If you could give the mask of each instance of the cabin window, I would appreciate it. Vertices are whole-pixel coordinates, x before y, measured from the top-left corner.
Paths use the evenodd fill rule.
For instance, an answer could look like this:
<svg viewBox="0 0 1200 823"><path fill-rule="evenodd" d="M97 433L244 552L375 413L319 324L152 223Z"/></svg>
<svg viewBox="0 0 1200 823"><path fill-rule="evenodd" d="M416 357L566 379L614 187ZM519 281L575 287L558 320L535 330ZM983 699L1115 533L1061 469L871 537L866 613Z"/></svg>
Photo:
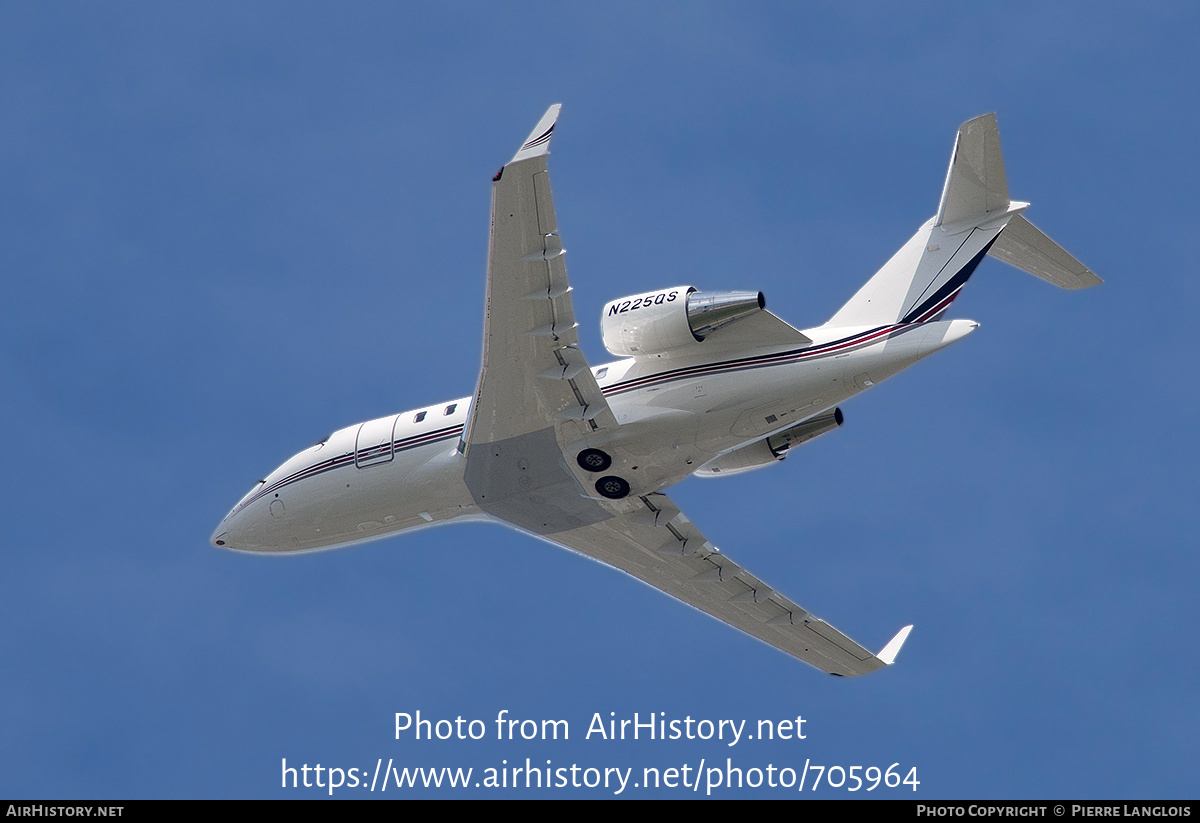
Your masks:
<svg viewBox="0 0 1200 823"><path fill-rule="evenodd" d="M608 371L608 367L603 367L598 369L595 375L596 379L601 379L605 377Z"/></svg>
<svg viewBox="0 0 1200 823"><path fill-rule="evenodd" d="M414 423L418 423L422 422L425 418L427 413L426 411L420 411L415 415L414 419Z"/></svg>
<svg viewBox="0 0 1200 823"><path fill-rule="evenodd" d="M457 404L449 404L444 411L444 415L448 416L453 414L456 410Z"/></svg>

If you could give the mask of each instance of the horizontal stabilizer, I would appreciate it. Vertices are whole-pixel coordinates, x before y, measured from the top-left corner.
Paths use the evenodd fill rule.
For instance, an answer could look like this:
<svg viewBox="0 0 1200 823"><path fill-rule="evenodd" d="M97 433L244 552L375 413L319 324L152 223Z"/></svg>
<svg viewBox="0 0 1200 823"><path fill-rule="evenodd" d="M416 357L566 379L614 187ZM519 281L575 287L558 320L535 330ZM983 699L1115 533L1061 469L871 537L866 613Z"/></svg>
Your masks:
<svg viewBox="0 0 1200 823"><path fill-rule="evenodd" d="M989 249L990 255L1065 289L1080 289L1104 282L1021 215L1016 214Z"/></svg>

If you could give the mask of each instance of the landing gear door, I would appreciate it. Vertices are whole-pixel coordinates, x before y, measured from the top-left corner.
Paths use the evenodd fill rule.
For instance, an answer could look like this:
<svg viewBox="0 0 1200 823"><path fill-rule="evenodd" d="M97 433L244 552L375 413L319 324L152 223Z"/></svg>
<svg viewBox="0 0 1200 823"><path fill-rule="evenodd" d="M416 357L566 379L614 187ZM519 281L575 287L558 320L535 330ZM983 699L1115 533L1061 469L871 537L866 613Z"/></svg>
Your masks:
<svg viewBox="0 0 1200 823"><path fill-rule="evenodd" d="M355 459L356 466L360 469L391 462L394 456L393 447L393 432L398 417L389 417L366 422L360 425L357 435Z"/></svg>

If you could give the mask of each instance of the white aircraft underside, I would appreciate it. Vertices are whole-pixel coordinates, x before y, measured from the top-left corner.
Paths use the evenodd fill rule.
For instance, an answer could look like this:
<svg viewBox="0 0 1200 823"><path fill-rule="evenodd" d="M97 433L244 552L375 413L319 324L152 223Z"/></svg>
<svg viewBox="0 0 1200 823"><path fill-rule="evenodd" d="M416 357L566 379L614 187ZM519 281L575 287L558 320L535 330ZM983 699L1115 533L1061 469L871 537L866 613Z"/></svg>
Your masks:
<svg viewBox="0 0 1200 823"><path fill-rule="evenodd" d="M580 348L546 168L549 141L560 107L549 110L513 159L494 178L482 372L475 395L345 428L292 458L255 486L224 519L211 539L215 545L245 551L283 553L329 548L452 520L481 519L502 522L619 569L826 672L859 675L892 663L912 626L905 627L876 655L766 585L714 547L661 490L694 473L713 477L779 462L790 448L838 427L842 417L837 405L974 330L976 322L939 319L986 253L1064 287L1078 289L1101 281L1020 215L1028 204L1009 201L993 114L969 121L959 132L939 211L826 325L800 332L765 310L761 293L702 293L681 285L611 302L602 319L606 347L624 360L591 368Z"/></svg>

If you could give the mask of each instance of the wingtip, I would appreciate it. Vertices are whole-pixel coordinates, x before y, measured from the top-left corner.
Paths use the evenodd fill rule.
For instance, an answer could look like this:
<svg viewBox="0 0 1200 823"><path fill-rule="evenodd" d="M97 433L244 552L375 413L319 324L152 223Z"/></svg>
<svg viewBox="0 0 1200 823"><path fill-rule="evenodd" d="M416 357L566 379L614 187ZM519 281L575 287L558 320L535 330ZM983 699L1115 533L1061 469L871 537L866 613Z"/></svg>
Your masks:
<svg viewBox="0 0 1200 823"><path fill-rule="evenodd" d="M557 103L550 106L511 161L510 163L529 159L547 154L550 139L562 106L561 104Z"/></svg>
<svg viewBox="0 0 1200 823"><path fill-rule="evenodd" d="M914 625L908 625L901 629L887 644L877 655L878 659L888 665L894 664L895 659L906 640Z"/></svg>

